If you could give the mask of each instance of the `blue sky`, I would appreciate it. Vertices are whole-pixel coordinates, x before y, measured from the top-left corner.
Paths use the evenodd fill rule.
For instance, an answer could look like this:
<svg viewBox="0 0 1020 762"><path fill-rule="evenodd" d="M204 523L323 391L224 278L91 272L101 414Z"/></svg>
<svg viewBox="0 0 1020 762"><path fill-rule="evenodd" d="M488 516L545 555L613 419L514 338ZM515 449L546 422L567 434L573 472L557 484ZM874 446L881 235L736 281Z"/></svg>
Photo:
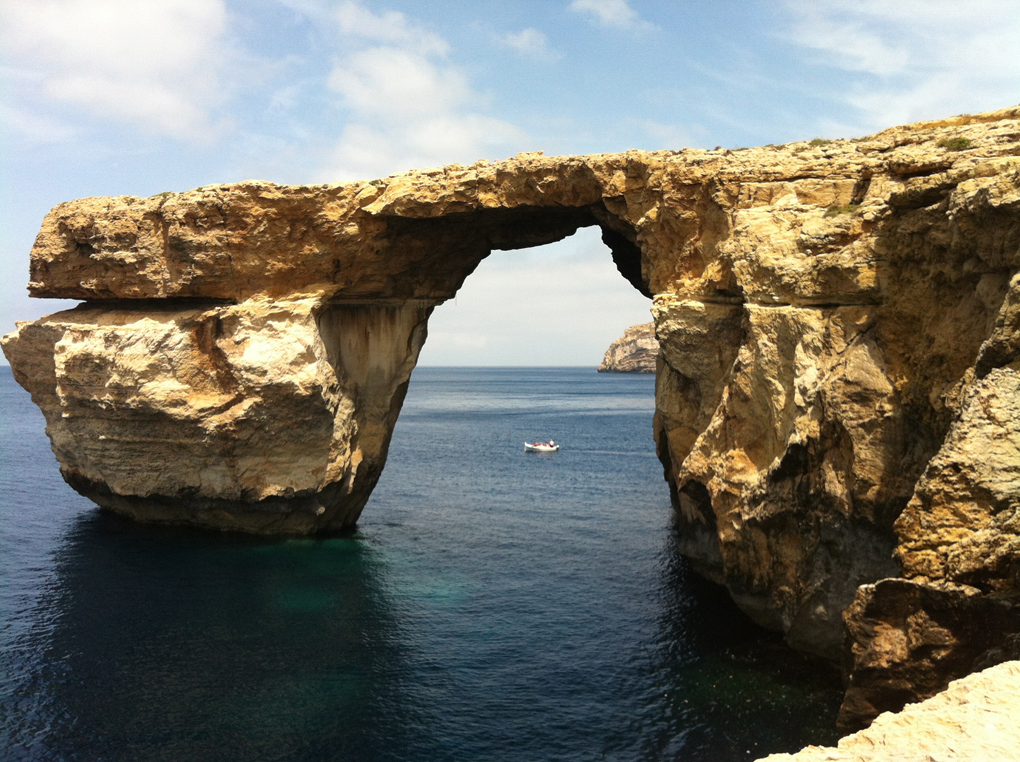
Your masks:
<svg viewBox="0 0 1020 762"><path fill-rule="evenodd" d="M563 154L688 147L734 147L864 134L893 124L1015 105L1020 98L1020 0L858 0L852 3L821 0L650 2L639 0L503 0L498 3L298 0L0 0L0 330L65 306L24 296L29 248L43 216L57 202L89 195L151 194L252 178L288 183L323 182L371 178L414 167L503 158L528 149ZM426 364L596 364L606 344L629 324L648 320L648 303L618 276L597 236L584 231L560 244L522 252L495 253L469 279L456 300L437 309L422 360Z"/></svg>

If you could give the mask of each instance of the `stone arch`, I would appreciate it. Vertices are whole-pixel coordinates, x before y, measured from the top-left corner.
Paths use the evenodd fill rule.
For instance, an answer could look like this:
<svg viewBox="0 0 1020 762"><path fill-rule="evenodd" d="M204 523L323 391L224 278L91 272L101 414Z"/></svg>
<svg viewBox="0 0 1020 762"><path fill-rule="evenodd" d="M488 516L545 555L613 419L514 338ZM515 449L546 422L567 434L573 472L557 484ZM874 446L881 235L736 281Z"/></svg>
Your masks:
<svg viewBox="0 0 1020 762"><path fill-rule="evenodd" d="M434 307L454 296L467 277L494 250L514 250L559 241L583 227L598 226L622 277L650 298L649 267L633 217L655 199L627 200L626 187L643 188L649 165L622 155L595 162L528 155L508 165L449 167L350 185L291 187L260 183L214 186L149 198L90 199L59 206L47 217L33 253L30 289L34 295L85 298L83 307L46 319L44 350L56 359L38 393L63 474L72 487L104 507L140 520L266 533L328 532L349 527L357 520L384 466L391 434ZM104 390L103 410L91 409L87 396L99 384ZM13 352L39 340L12 343Z"/></svg>
<svg viewBox="0 0 1020 762"><path fill-rule="evenodd" d="M897 572L889 551L896 545L900 574L927 591L960 579L959 557L981 569L989 591L1015 591L1016 585L966 547L930 539L955 536L951 495L964 495L983 511L1000 481L973 453L998 457L994 442L1016 439L1015 419L987 416L986 398L1012 399L1017 351L1017 127L1020 111L1010 110L895 128L866 138L727 151L631 152L580 157L519 156L506 161L417 171L363 183L298 187L249 182L156 196L85 199L57 206L46 218L31 254L31 294L85 300L81 307L20 326L2 344L17 378L43 410L54 452L68 483L103 506L141 519L270 533L306 533L345 527L357 518L383 465L390 428L435 305L449 298L489 251L557 240L583 225L599 225L624 278L653 298L660 352L655 433L691 555L729 588L744 610L785 631L793 644L834 657L843 639L843 612L858 621L860 695L885 640L868 645L868 632L895 632L929 603L911 602L902 618L896 586L867 584ZM934 686L958 667L933 665ZM961 473L975 480L962 488L946 476Z"/></svg>

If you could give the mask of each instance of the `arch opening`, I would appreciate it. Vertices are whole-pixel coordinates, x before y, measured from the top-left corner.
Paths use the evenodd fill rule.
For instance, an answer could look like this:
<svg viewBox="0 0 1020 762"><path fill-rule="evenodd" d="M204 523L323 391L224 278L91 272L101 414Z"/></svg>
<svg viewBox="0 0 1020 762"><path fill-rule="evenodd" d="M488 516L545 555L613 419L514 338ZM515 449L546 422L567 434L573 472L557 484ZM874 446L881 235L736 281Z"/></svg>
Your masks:
<svg viewBox="0 0 1020 762"><path fill-rule="evenodd" d="M597 227L617 269L624 279L648 299L652 296L647 283L646 264L632 227L607 210L602 202L585 206L569 207L520 206L447 213L434 217L407 217L379 215L385 226L385 250L399 256L405 267L400 274L403 283L391 289L396 296L414 296L443 300L453 297L468 275L492 252L520 250L559 242L584 228Z"/></svg>
<svg viewBox="0 0 1020 762"><path fill-rule="evenodd" d="M644 288L635 292L633 276L641 271L640 250L622 234L597 219L611 217L590 207L552 208L525 207L450 214L432 219L388 218L386 238L391 249L412 253L418 269L411 288L431 298L404 301L396 309L388 303L335 302L326 306L316 319L321 340L344 395L354 400L354 430L350 439L351 463L347 498L325 513L321 525L326 532L352 526L359 518L387 462L391 438L415 366L587 366L594 372L609 345L631 325L648 322L650 302Z"/></svg>
<svg viewBox="0 0 1020 762"><path fill-rule="evenodd" d="M581 227L556 242L512 250L496 250L480 261L453 298L435 308L429 320L428 336L419 359L420 366L589 366L595 369L609 345L632 324L649 322L649 299L619 278L620 266L613 251L604 246L605 232L594 225Z"/></svg>

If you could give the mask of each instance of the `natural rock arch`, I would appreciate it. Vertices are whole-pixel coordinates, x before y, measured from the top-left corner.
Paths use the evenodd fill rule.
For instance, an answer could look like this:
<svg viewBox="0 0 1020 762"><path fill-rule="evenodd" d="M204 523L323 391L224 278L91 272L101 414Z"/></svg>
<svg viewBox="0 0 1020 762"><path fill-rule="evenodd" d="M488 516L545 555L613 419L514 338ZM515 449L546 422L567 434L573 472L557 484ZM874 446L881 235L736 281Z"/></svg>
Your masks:
<svg viewBox="0 0 1020 762"><path fill-rule="evenodd" d="M647 296L635 232L605 208L595 174L580 161L555 162L537 159L519 162L518 176L499 179L504 205L467 204L460 188L450 197L416 188L412 199L401 181L298 189L253 182L148 198L89 199L58 207L47 217L32 255L32 294L87 299L86 304L25 332L44 330L52 342L41 350L58 360L39 394L65 480L102 506L140 520L269 533L336 532L354 525L382 470L391 433L434 306L452 297L473 269L494 249L515 249L558 241L584 226L599 225L621 273ZM485 174L485 167L432 173L440 183ZM104 389L101 402L84 399L99 385ZM21 337L10 342L13 354L30 343ZM65 364L63 350L73 345L75 357Z"/></svg>
<svg viewBox="0 0 1020 762"><path fill-rule="evenodd" d="M20 327L3 341L15 375L46 414L48 433L67 482L104 507L145 520L274 533L306 533L347 527L357 519L384 465L388 441L434 305L450 298L488 252L550 242L597 223L622 275L653 300L660 347L655 434L676 507L684 551L703 574L725 584L744 610L800 647L836 658L844 638L843 612L850 617L855 663L844 719L848 726L903 701L902 683L922 696L975 663L987 663L1020 628L1017 586L1016 480L1020 424L1014 408L1020 324L1020 109L895 128L864 139L728 151L645 152L553 158L528 153L504 162L416 171L366 183L300 187L245 182L147 198L86 199L58 206L47 216L32 253L30 292L35 296L85 299L85 305ZM964 632L950 613L965 610L997 623L978 634ZM943 623L914 632L920 620Z"/></svg>

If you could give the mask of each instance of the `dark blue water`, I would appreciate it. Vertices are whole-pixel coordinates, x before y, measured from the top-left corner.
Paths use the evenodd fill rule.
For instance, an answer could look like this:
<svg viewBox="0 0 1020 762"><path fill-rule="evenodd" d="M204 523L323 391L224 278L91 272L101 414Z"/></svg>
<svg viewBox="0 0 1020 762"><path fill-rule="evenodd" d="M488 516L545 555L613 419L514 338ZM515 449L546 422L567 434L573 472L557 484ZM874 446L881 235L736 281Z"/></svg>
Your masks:
<svg viewBox="0 0 1020 762"><path fill-rule="evenodd" d="M841 687L831 671L788 652L776 637L752 626L716 588L696 580L675 552L668 494L651 440L652 377L599 375L588 369L417 369L394 437L387 468L355 534L343 538L277 541L139 526L101 513L63 484L44 435L42 417L5 368L0 371L0 742L4 760L464 760L735 760L832 740ZM552 437L564 446L555 454L524 453L524 440Z"/></svg>

